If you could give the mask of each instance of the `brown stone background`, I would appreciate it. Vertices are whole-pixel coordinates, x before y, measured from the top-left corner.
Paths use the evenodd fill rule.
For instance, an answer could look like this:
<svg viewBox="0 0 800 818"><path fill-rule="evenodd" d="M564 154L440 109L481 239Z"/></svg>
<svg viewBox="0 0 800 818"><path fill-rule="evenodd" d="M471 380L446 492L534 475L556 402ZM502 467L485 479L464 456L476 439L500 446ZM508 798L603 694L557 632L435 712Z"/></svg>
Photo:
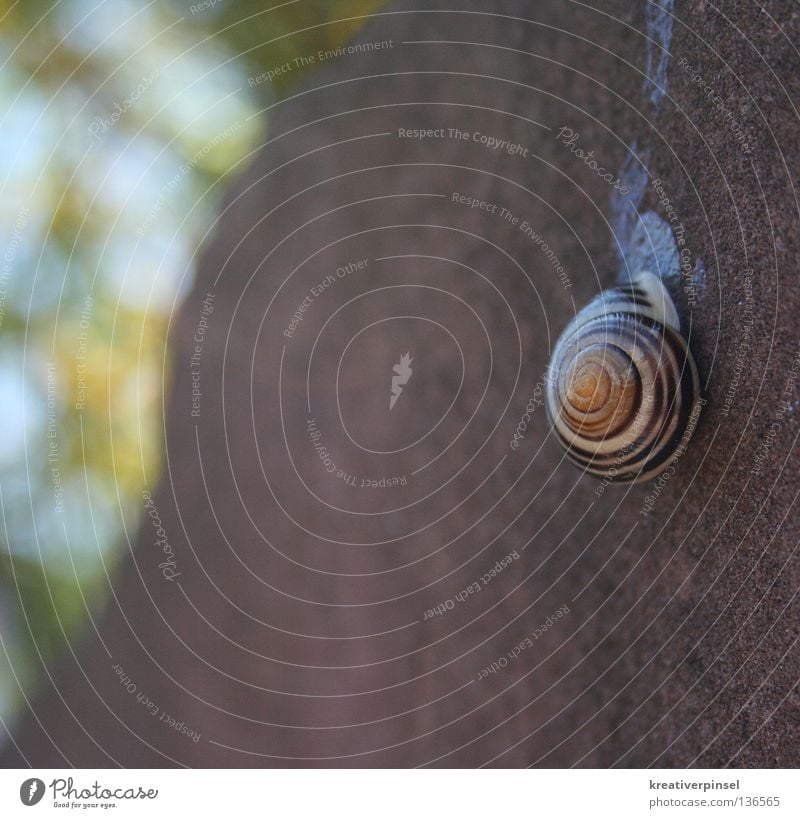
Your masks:
<svg viewBox="0 0 800 818"><path fill-rule="evenodd" d="M182 573L178 582L163 581L146 521L133 554L116 579L114 596L78 654L66 658L12 735L5 766L479 766L793 766L798 748L798 385L791 377L798 350L798 16L794 3L678 3L669 49L668 92L657 112L649 99L645 3L496 2L403 2L389 5L358 37L359 42L393 39L395 47L331 62L275 109L263 150L232 189L192 291L172 328L169 361L175 375L165 414L165 466L154 497ZM708 400L694 440L648 516L640 513L650 486L606 490L565 463L538 408L518 452L508 442L547 363L550 347L573 312L618 276L609 186L554 140L564 124L610 169L622 169L634 143L677 207L694 257L704 260L707 284L693 309L673 281ZM405 474L436 458L404 487L358 490L324 472L306 433L308 360L312 414L339 466L356 475ZM453 191L501 204L544 235L573 282L563 287L540 248L498 216L452 204ZM441 127L494 134L529 147L530 158L506 156L466 140L399 140L397 129ZM317 300L289 343L280 333L310 286L349 260L369 258L368 274L339 281ZM190 357L202 300L213 291L215 307L203 348L201 418L192 419ZM685 56L735 113L753 149L745 158L730 129L676 62ZM520 557L483 589L444 615L424 620L425 611L452 597L516 548ZM116 663L159 708L202 735L198 743L152 718L118 682ZM479 673L566 604L571 610L502 671L478 680ZM408 348L415 353L414 375L387 421L390 368ZM369 449L410 449L378 456L348 442L339 421L337 400L354 438ZM741 377L729 415L721 410L740 361ZM767 452L763 472L752 474L758 452ZM639 208L658 208L650 193Z"/></svg>

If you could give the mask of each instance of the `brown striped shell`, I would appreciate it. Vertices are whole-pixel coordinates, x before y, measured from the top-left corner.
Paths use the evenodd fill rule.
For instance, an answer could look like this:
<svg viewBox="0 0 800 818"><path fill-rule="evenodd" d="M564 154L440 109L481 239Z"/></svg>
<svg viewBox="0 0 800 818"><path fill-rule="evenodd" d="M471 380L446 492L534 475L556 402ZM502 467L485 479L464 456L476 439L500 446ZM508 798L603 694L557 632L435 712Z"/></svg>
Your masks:
<svg viewBox="0 0 800 818"><path fill-rule="evenodd" d="M689 348L680 333L680 323L673 302L658 277L644 272L629 284L606 290L578 313L563 332L554 349L547 377L546 408L557 437L570 459L591 475L610 480L634 482L651 479L669 467L685 448L698 417L700 390L698 373Z"/></svg>

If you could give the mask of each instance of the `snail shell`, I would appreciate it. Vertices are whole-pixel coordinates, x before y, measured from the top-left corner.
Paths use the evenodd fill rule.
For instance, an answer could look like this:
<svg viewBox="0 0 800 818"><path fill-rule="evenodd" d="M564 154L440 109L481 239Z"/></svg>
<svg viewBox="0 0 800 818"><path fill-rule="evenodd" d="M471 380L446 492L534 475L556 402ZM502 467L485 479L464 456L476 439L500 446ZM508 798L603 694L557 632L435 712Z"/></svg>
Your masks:
<svg viewBox="0 0 800 818"><path fill-rule="evenodd" d="M659 278L645 272L627 284L604 291L575 316L559 338L551 358L546 387L546 408L557 437L570 459L587 472L598 477L620 481L644 481L657 475L679 457L687 444L697 420L700 393L699 378L690 350L680 333L680 323L675 306Z"/></svg>

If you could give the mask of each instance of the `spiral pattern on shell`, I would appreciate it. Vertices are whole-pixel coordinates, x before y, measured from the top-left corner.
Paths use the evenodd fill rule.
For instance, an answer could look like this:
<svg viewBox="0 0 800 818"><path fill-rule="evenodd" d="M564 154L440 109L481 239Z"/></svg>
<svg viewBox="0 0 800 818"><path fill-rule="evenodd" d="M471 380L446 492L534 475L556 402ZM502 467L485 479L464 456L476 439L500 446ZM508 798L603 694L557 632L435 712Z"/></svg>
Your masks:
<svg viewBox="0 0 800 818"><path fill-rule="evenodd" d="M553 351L547 382L547 412L559 442L574 463L594 476L619 481L645 481L666 469L684 451L698 418L700 390L698 372L687 343L680 333L680 325L675 306L658 278L646 272L629 284L607 290L587 305L564 330Z"/></svg>

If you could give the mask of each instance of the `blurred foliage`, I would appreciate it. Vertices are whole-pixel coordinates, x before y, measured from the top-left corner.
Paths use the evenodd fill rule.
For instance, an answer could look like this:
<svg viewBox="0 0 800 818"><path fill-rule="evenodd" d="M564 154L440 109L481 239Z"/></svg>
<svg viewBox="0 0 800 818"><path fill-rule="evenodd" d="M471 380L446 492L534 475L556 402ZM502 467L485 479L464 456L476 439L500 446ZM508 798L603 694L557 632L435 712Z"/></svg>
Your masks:
<svg viewBox="0 0 800 818"><path fill-rule="evenodd" d="M274 2L267 4L258 0L221 0L214 8L218 16L218 36L231 46L236 53L244 56L264 71L293 61L296 57L314 55L320 51L333 50L347 41L363 27L368 17L384 4L383 0L309 0L288 4ZM271 87L282 96L309 71L317 66L310 66L277 76ZM191 8L194 2L173 3L174 8Z"/></svg>
<svg viewBox="0 0 800 818"><path fill-rule="evenodd" d="M308 74L301 67L252 87L247 78L346 42L381 4L380 0L296 0L267 7L255 0L131 2L127 0L65 0L54 2L0 0L0 402L5 420L0 449L0 717L13 713L23 689L29 696L42 667L79 635L139 524L141 487L155 485L160 454L161 394L166 378L163 353L167 321L190 284L197 248L210 229L222 188L264 138L267 106Z"/></svg>

